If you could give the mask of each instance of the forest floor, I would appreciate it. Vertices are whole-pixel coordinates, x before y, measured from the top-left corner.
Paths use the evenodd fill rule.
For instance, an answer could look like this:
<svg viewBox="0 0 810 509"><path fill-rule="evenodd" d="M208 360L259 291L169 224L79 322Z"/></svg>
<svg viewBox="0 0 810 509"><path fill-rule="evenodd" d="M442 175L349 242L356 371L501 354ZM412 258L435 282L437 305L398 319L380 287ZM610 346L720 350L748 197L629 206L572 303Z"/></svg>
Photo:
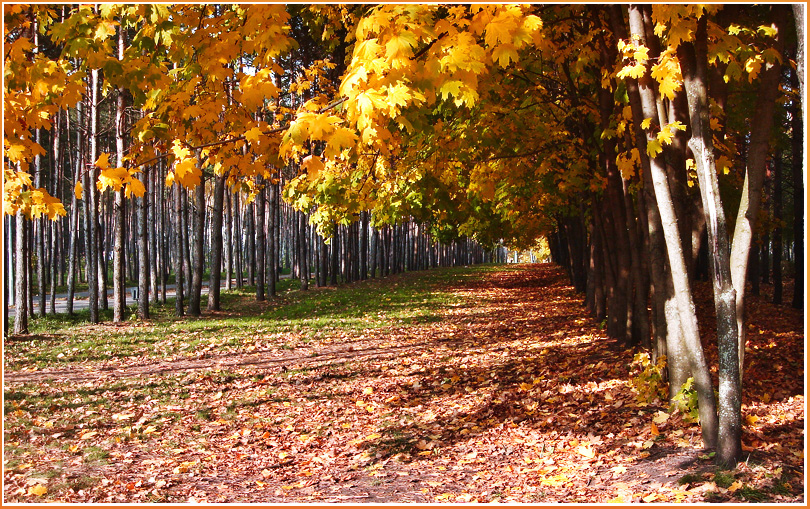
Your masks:
<svg viewBox="0 0 810 509"><path fill-rule="evenodd" d="M743 412L745 461L729 472L718 470L702 447L698 426L660 400L646 401L633 386L633 378L645 382L633 351L616 344L589 318L558 267L536 264L435 270L304 292L289 290L274 300L257 304L248 289L224 294L224 311L184 320L168 316L174 307L156 308L152 321L94 325L55 319L37 320L40 332L4 341L4 502L323 502L327 503L442 502L804 502L804 342L802 313L753 296L749 300L749 338ZM696 292L704 331L712 330L711 289L704 285ZM706 345L715 342L707 331Z"/></svg>

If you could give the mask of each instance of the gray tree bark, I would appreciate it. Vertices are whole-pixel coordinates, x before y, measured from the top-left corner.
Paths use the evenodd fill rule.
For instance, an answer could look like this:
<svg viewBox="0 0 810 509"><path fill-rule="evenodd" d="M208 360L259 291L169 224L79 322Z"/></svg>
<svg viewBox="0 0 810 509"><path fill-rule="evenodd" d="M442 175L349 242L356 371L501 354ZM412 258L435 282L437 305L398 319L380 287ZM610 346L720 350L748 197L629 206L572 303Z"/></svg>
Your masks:
<svg viewBox="0 0 810 509"><path fill-rule="evenodd" d="M688 353L699 401L699 414L701 425L701 433L705 447L714 448L717 443L717 410L712 381L700 339L696 313L676 216L663 161L660 155L650 160L651 176L662 224L662 228L668 255L674 295L685 345ZM653 81L648 71L638 82L644 118L659 119ZM640 36L645 32L639 5L631 5L629 10L630 14L630 29L632 34ZM649 129L646 134L648 142L656 137ZM646 150L646 144L638 150Z"/></svg>
<svg viewBox="0 0 810 509"><path fill-rule="evenodd" d="M723 205L720 195L713 149L712 133L709 119L707 41L707 17L699 19L694 43L682 43L678 48L678 56L682 71L687 98L692 136L688 143L695 159L704 212L706 219L709 247L712 260L712 275L717 323L719 366L719 410L716 463L726 468L733 468L741 455L741 401L740 368L737 351L738 322L737 309L738 293L733 285L729 252L729 238Z"/></svg>
<svg viewBox="0 0 810 509"><path fill-rule="evenodd" d="M768 149L781 72L781 65L772 63L765 63L760 73L760 81L753 118L758 120L751 124L750 141L746 159L746 169L741 200L736 220L731 248L730 265L732 283L736 294L736 317L738 336L738 373L743 374L746 335L745 318L745 288L748 266L749 254L759 212L768 154ZM781 53L784 36L784 21L789 12L786 5L773 5L771 13L777 33L775 42L777 50Z"/></svg>
<svg viewBox="0 0 810 509"><path fill-rule="evenodd" d="M28 305L29 301L27 293L29 289L27 278L26 264L30 262L30 258L28 248L28 242L26 237L27 229L23 211L18 211L16 217L16 243L15 247L16 253L16 271L17 278L15 290L15 317L13 331L14 335L25 334L29 333L29 325L28 323L29 311Z"/></svg>

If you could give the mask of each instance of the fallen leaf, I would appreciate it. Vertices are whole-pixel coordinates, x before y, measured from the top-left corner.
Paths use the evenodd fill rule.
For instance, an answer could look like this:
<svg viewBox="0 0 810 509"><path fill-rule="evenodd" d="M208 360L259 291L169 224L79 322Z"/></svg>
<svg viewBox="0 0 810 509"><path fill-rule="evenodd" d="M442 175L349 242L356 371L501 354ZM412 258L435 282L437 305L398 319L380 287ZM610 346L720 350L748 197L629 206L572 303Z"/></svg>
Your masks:
<svg viewBox="0 0 810 509"><path fill-rule="evenodd" d="M594 458L594 457L596 453L589 444L587 445L582 445L577 448L577 452L582 455L588 458Z"/></svg>
<svg viewBox="0 0 810 509"><path fill-rule="evenodd" d="M40 497L47 493L47 487L41 484L37 484L28 488L28 495L34 495Z"/></svg>

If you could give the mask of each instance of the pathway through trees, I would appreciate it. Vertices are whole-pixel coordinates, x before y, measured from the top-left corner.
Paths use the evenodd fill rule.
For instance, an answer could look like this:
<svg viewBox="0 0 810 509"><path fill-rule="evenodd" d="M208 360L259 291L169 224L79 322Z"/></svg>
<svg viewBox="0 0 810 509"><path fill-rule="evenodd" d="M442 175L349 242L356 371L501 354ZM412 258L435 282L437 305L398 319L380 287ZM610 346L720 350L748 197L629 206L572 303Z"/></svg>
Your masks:
<svg viewBox="0 0 810 509"><path fill-rule="evenodd" d="M662 403L640 404L630 379L639 373L631 351L620 347L587 318L578 297L559 269L549 265L530 265L482 273L482 278L466 279L448 288L461 298L435 321L337 333L303 342L300 337L242 354L210 352L175 360L122 363L69 364L65 369L5 371L5 502L31 501L37 497L70 502L493 502L580 502L803 501L803 436L804 412L801 317L781 310L777 321L770 306L752 298L750 370L743 411L747 425L743 439L750 458L734 472L718 472L702 454L699 429ZM45 413L34 411L49 398L53 400ZM395 284L398 278L358 284ZM712 291L702 292L709 305ZM401 283L419 274L405 274Z"/></svg>

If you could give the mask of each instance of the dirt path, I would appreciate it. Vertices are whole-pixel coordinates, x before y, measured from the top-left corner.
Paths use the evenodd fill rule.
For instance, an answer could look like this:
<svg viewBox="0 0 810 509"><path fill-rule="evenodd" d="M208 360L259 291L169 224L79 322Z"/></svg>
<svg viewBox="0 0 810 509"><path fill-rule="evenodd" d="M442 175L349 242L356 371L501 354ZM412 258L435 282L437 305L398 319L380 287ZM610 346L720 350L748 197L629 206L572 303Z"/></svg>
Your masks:
<svg viewBox="0 0 810 509"><path fill-rule="evenodd" d="M639 405L629 382L633 353L608 340L588 318L558 268L534 264L518 270L504 270L452 288L466 303L449 308L440 322L357 332L339 343L313 342L302 348L235 354L214 354L168 362L6 373L6 452L19 460L5 470L5 502L45 499L73 502L315 502L338 503L403 502L678 502L751 500L758 493L772 501L801 501L803 460L792 455L803 442L804 402L800 387L788 387L768 404L746 408L762 422L747 429L745 442L752 450L750 460L728 479L717 477L709 461L702 460L698 428L675 414L660 422L665 405ZM46 415L35 415L32 400L54 398ZM46 487L46 495L30 494L38 486Z"/></svg>

